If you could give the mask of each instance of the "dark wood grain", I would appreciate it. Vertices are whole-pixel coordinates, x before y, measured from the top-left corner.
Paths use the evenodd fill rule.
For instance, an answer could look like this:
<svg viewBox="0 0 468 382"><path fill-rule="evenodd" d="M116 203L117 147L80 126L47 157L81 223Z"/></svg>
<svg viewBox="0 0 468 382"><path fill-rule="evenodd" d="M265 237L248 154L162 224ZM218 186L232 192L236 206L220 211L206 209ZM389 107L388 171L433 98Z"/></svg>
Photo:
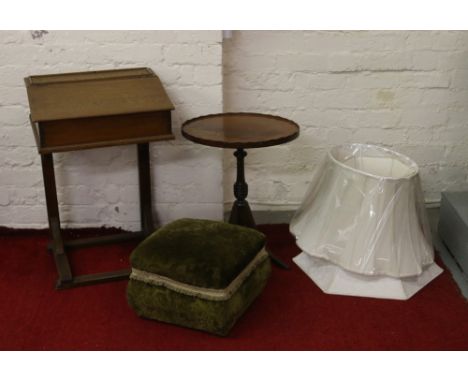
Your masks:
<svg viewBox="0 0 468 382"><path fill-rule="evenodd" d="M288 142L296 138L299 134L299 127L295 122L278 116L256 113L224 113L208 115L196 118L184 122L182 126L182 133L184 137L194 142L210 146L225 148L254 148L272 146Z"/></svg>
<svg viewBox="0 0 468 382"><path fill-rule="evenodd" d="M96 117L60 120L56 121L47 121L39 123L40 137L41 144L39 150L41 152L51 152L66 151L118 145L143 142L156 141L162 137L166 140L173 139L174 137L171 131L171 116L169 111L127 114L104 117Z"/></svg>
<svg viewBox="0 0 468 382"><path fill-rule="evenodd" d="M256 226L249 204L246 199L248 195L248 185L245 180L245 172L244 159L247 155L244 149L237 149L234 153L237 165L236 167L237 171L236 180L233 187L234 194L236 199L232 207L229 221L230 223L244 226L251 228L256 228Z"/></svg>

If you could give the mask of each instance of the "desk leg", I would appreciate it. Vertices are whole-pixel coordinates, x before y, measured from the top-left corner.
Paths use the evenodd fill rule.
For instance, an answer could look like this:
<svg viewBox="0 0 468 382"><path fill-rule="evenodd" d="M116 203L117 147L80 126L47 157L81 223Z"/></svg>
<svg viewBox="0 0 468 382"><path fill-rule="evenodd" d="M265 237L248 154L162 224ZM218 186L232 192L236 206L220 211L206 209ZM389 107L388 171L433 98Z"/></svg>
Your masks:
<svg viewBox="0 0 468 382"><path fill-rule="evenodd" d="M151 189L149 143L138 144L138 159L141 221L142 227L142 232L127 233L112 235L96 238L89 238L73 240L64 242L62 238L60 223L58 203L52 154L41 154L42 165L49 226L52 238L52 242L49 248L52 250L59 277L57 284L57 289L63 289L100 283L127 279L130 273L130 269L125 269L107 272L73 276L71 270L68 258L65 250L93 245L115 243L125 241L132 239L141 239L152 233L154 229L153 224L151 202Z"/></svg>
<svg viewBox="0 0 468 382"><path fill-rule="evenodd" d="M245 150L239 147L234 153L234 155L237 159L237 170L236 181L234 185L234 193L236 200L233 205L229 219L229 223L256 229L256 225L249 205L246 199L248 194L248 185L245 180L245 172L244 159L247 155ZM282 261L271 253L267 247L267 250L273 263L284 269L289 269L289 267Z"/></svg>
<svg viewBox="0 0 468 382"><path fill-rule="evenodd" d="M54 169L53 158L52 154L41 154L42 167L46 201L49 225L53 243L52 248L55 262L59 277L57 284L59 288L64 284L72 282L72 275L68 259L65 252L61 231L57 194Z"/></svg>
<svg viewBox="0 0 468 382"><path fill-rule="evenodd" d="M139 182L140 204L140 213L142 230L146 236L150 235L154 230L154 226L152 214L151 182L150 165L150 160L149 143L137 144L138 152L138 162Z"/></svg>

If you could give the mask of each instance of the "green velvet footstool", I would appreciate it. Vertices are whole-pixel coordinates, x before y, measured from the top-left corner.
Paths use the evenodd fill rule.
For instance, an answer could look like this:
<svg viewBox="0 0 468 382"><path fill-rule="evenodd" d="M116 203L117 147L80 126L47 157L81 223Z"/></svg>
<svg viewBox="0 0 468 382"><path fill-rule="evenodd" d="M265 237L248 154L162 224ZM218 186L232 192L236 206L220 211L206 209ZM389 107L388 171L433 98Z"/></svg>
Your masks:
<svg viewBox="0 0 468 382"><path fill-rule="evenodd" d="M129 304L139 316L201 330L224 336L264 288L271 271L269 258L265 248L265 235L253 229L215 221L192 219L180 219L162 227L142 242L133 252L130 258L132 269L127 290L127 296Z"/></svg>

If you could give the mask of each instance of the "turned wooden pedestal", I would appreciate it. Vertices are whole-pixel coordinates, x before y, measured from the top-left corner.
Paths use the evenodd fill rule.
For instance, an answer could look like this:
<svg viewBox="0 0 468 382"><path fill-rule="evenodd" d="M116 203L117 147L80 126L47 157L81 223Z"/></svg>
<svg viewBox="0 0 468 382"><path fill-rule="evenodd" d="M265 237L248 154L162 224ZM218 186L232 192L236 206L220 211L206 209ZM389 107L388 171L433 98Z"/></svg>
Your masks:
<svg viewBox="0 0 468 382"><path fill-rule="evenodd" d="M244 158L248 155L245 149L272 146L292 141L299 136L299 126L294 122L277 116L255 113L222 113L198 117L185 122L182 126L182 136L194 142L209 146L235 149L234 154L237 160L237 173L234 191L235 200L232 206L229 223L255 228L257 228L247 199L248 193L248 185L245 180ZM270 253L273 262L284 268L289 268L282 261Z"/></svg>

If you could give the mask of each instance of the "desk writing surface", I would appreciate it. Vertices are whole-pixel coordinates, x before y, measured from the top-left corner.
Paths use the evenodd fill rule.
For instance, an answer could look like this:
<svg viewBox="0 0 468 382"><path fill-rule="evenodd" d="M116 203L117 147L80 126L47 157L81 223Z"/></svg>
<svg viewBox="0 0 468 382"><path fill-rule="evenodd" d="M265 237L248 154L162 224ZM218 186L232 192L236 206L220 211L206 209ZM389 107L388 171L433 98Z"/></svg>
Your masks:
<svg viewBox="0 0 468 382"><path fill-rule="evenodd" d="M75 73L70 73L59 75L31 76L26 79L26 83L31 112L32 122L61 120L92 117L96 117L170 110L174 108L158 77L150 69L140 68L136 69Z"/></svg>
<svg viewBox="0 0 468 382"><path fill-rule="evenodd" d="M38 149L41 154L64 151L174 139L171 129L171 111L175 108L166 93L161 82L151 69L146 68L112 70L42 75L25 78L31 114L30 118Z"/></svg>

